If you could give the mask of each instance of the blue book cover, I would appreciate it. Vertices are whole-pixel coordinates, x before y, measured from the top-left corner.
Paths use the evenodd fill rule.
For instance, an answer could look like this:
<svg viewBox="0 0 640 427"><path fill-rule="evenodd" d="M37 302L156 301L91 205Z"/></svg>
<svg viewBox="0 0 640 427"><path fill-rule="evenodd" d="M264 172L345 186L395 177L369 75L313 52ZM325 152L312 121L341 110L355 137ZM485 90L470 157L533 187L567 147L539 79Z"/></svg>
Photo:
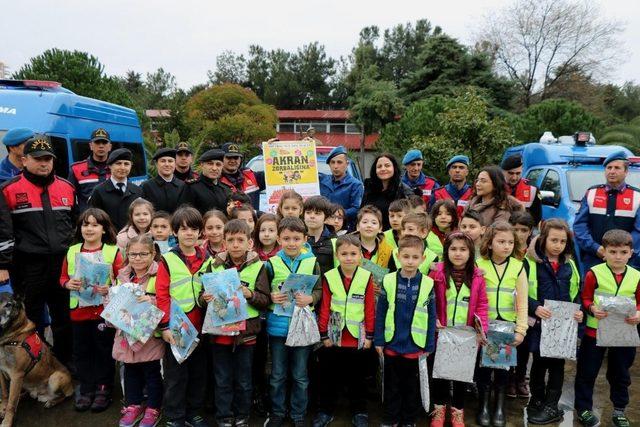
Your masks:
<svg viewBox="0 0 640 427"><path fill-rule="evenodd" d="M209 326L216 327L239 322L248 318L247 307L247 302L242 292L242 286L237 269L231 268L220 272L208 273L200 276L206 293L210 294L214 297L208 304L204 322L209 330Z"/></svg>
<svg viewBox="0 0 640 427"><path fill-rule="evenodd" d="M198 332L184 312L176 302L172 300L170 314L169 329L172 334L176 345L171 345L171 349L174 356L179 363L184 362L196 347L199 341L198 336Z"/></svg>
<svg viewBox="0 0 640 427"><path fill-rule="evenodd" d="M513 330L515 325L511 322L493 321L489 324L489 329L486 335L487 339L487 343L482 348L482 357L480 366L490 368L502 369L506 370L517 365L517 352L516 347L512 345L515 339L515 334Z"/></svg>
<svg viewBox="0 0 640 427"><path fill-rule="evenodd" d="M81 289L78 291L72 291L72 295L77 297L79 301L79 307L97 306L102 304L104 297L97 292L97 287L105 285L110 277L111 265L100 262L90 253L77 253L75 260L75 269L74 278L81 280Z"/></svg>
<svg viewBox="0 0 640 427"><path fill-rule="evenodd" d="M123 284L111 289L109 301L101 315L106 320L125 333L128 341L146 343L152 335L163 316L163 312L154 305L149 302L138 302L137 297L144 294L132 284Z"/></svg>
<svg viewBox="0 0 640 427"><path fill-rule="evenodd" d="M311 275L291 273L282 285L279 291L287 295L288 299L284 304L275 304L274 314L284 316L291 317L295 306L295 295L298 293L302 293L310 296L317 281L319 276L315 275Z"/></svg>

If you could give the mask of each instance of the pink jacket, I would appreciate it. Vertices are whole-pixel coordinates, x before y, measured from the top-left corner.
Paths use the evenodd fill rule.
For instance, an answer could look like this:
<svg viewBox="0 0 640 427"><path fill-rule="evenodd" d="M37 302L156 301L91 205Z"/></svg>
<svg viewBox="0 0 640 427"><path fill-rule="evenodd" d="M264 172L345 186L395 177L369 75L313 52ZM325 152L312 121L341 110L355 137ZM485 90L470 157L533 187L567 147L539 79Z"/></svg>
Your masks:
<svg viewBox="0 0 640 427"><path fill-rule="evenodd" d="M165 346L163 340L152 336L146 343L142 344L139 341L130 347L121 330L117 330L112 351L112 356L115 360L127 363L138 363L162 359L165 350ZM117 280L117 284L132 282L134 275L130 266L126 265L119 272ZM134 282L141 284L142 288L146 289L149 278L155 276L159 265L154 261L145 275ZM152 295L152 304L155 304L155 296Z"/></svg>
<svg viewBox="0 0 640 427"><path fill-rule="evenodd" d="M482 271L476 267L474 271L474 276L471 284L470 293L469 309L467 320L467 325L474 326L474 316L477 315L480 319L485 333L488 328L488 301L486 291L486 285ZM444 264L441 262L437 264L436 269L433 273L437 315L438 319L443 326L447 326L447 303L446 296L447 284L445 280L444 268Z"/></svg>
<svg viewBox="0 0 640 427"><path fill-rule="evenodd" d="M126 225L123 229L119 231L116 237L117 241L117 245L122 251L124 255L128 241L139 234L134 227L130 225Z"/></svg>

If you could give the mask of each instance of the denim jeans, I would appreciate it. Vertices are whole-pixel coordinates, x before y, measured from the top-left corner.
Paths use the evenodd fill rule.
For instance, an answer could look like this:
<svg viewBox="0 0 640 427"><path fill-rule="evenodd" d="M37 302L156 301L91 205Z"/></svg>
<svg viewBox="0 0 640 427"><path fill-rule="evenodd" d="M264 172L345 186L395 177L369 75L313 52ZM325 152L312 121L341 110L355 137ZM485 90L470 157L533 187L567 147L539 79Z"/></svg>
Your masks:
<svg viewBox="0 0 640 427"><path fill-rule="evenodd" d="M147 402L147 406L154 409L160 409L162 404L163 390L160 362L159 360L135 363L124 363L125 405L138 405L142 404L144 399L143 393L145 386L148 395Z"/></svg>
<svg viewBox="0 0 640 427"><path fill-rule="evenodd" d="M215 385L215 393L216 419L235 418L248 418L250 413L252 397L252 365L254 345L241 345L237 346L217 344L213 343L212 351Z"/></svg>
<svg viewBox="0 0 640 427"><path fill-rule="evenodd" d="M286 410L287 378L289 370L292 375L290 404L291 408L290 412L291 418L295 421L300 420L304 420L306 413L308 401L308 397L307 393L309 384L309 380L307 370L307 363L312 346L300 347L289 347L285 346L286 338L270 336L269 341L272 363L272 370L270 379L270 383L272 406L272 411L275 416L284 417Z"/></svg>

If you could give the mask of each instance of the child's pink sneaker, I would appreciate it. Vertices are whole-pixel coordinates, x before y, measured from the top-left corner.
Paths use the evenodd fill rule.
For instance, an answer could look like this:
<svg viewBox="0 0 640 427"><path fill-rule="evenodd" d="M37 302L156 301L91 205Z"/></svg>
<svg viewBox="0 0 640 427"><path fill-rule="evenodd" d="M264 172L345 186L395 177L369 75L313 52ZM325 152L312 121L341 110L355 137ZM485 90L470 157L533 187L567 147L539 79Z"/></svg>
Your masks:
<svg viewBox="0 0 640 427"><path fill-rule="evenodd" d="M122 416L119 422L119 427L134 427L137 422L143 417L144 411L144 407L141 405L132 405L125 407L121 410Z"/></svg>
<svg viewBox="0 0 640 427"><path fill-rule="evenodd" d="M139 427L155 427L160 420L160 410L147 407L145 411L144 416L142 420L139 425Z"/></svg>

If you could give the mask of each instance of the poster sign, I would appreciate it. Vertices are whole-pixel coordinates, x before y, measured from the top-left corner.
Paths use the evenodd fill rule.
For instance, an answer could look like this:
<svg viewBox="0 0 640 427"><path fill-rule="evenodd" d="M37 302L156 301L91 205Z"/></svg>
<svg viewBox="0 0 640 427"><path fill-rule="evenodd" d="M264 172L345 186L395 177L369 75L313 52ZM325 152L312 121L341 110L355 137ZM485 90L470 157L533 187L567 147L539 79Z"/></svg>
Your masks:
<svg viewBox="0 0 640 427"><path fill-rule="evenodd" d="M315 141L310 138L297 141L271 141L263 142L263 151L267 204L269 212L275 213L278 203L283 192L287 190L294 190L305 199L311 196L320 195L317 161Z"/></svg>

